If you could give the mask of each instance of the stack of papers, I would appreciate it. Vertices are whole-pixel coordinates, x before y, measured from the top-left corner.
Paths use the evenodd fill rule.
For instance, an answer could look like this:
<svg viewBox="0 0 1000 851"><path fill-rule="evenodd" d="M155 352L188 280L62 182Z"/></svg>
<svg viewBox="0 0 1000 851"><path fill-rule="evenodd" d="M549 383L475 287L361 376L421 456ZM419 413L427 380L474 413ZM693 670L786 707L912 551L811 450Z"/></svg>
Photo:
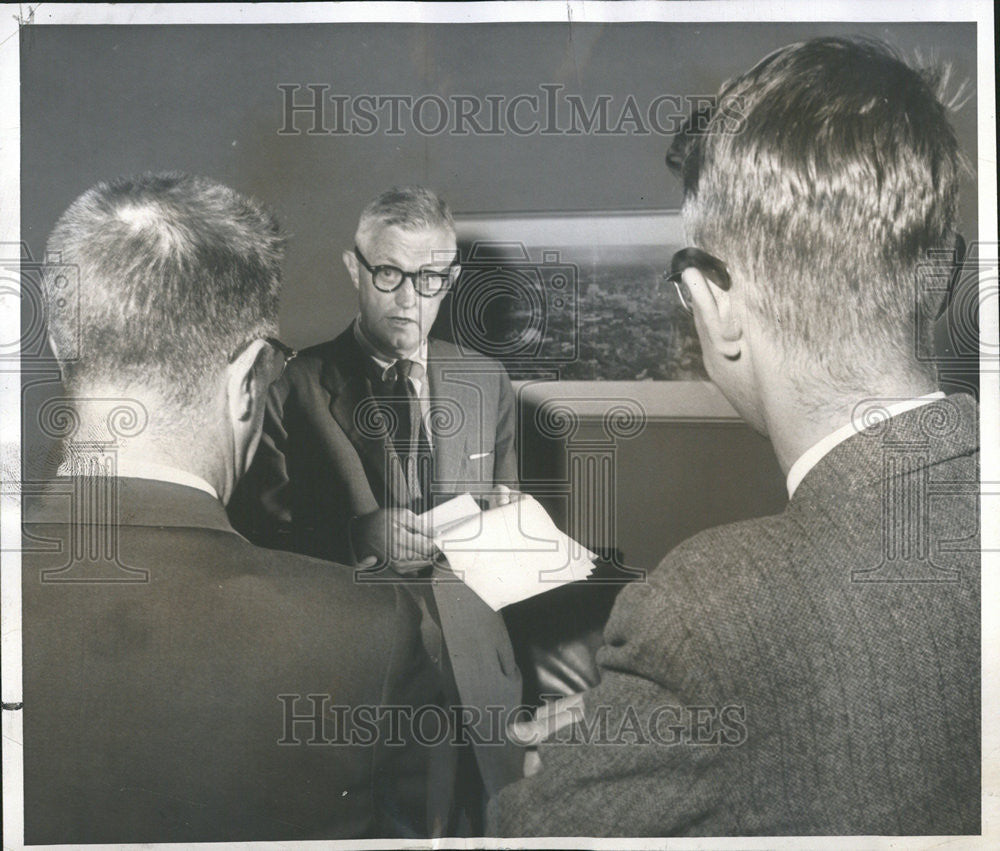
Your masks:
<svg viewBox="0 0 1000 851"><path fill-rule="evenodd" d="M485 511L481 510L470 494L463 494L425 513L421 518L428 524L435 544L447 558L451 570L495 611L560 586L587 578L593 572L596 555L560 531L542 506L531 495L520 495L507 505Z"/></svg>

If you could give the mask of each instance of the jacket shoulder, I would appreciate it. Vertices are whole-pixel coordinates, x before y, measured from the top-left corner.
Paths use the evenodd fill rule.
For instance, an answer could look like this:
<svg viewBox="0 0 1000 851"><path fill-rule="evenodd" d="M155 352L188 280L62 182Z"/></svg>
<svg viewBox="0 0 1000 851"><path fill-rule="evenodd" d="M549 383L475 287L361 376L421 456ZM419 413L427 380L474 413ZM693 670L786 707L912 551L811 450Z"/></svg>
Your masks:
<svg viewBox="0 0 1000 851"><path fill-rule="evenodd" d="M625 635L637 628L655 633L665 631L671 634L671 641L680 639L672 631L694 611L713 612L717 616L739 616L746 606L746 599L766 578L785 574L791 536L784 514L732 523L702 531L675 546L646 577L629 584L619 594L607 625L606 639L613 635Z"/></svg>
<svg viewBox="0 0 1000 851"><path fill-rule="evenodd" d="M272 387L272 394L283 401L288 396L308 398L315 392L323 381L337 383L342 371L342 365L349 364L350 360L357 357L356 346L349 326L345 331L333 339L310 346L300 350L294 360L289 363L280 379Z"/></svg>
<svg viewBox="0 0 1000 851"><path fill-rule="evenodd" d="M740 564L751 570L754 561L770 558L765 554L776 547L784 547L795 533L785 512L774 515L737 521L703 530L683 541L666 554L652 574L653 581L664 581L674 571L698 570L711 566L717 569L720 564Z"/></svg>
<svg viewBox="0 0 1000 851"><path fill-rule="evenodd" d="M287 586L287 593L304 596L317 595L335 599L339 605L358 604L369 610L380 610L389 613L398 605L395 583L376 581L366 582L355 567L293 552L259 547L243 539L242 543L247 549L246 557L255 561L272 581Z"/></svg>
<svg viewBox="0 0 1000 851"><path fill-rule="evenodd" d="M498 360L468 347L461 347L451 342L437 338L429 338L429 356L434 359L452 361L477 368L486 370L491 369L505 372L504 368Z"/></svg>
<svg viewBox="0 0 1000 851"><path fill-rule="evenodd" d="M323 364L343 359L352 349L354 343L352 329L348 327L335 338L309 346L299 351L297 356L288 366L288 371L293 373L297 372L318 370Z"/></svg>
<svg viewBox="0 0 1000 851"><path fill-rule="evenodd" d="M333 338L310 346L299 351L296 363L300 359L311 360L315 359L324 360L334 357L343 352L349 343L354 341L350 326Z"/></svg>
<svg viewBox="0 0 1000 851"><path fill-rule="evenodd" d="M333 642L354 646L365 664L380 668L387 664L394 645L401 641L407 643L418 640L419 614L405 589L379 576L369 577L360 573L353 567L296 553L258 547L238 537L239 546L226 542L227 557L236 567L232 579L232 592L249 601L260 611L260 621L270 623L296 623L302 634L328 646Z"/></svg>

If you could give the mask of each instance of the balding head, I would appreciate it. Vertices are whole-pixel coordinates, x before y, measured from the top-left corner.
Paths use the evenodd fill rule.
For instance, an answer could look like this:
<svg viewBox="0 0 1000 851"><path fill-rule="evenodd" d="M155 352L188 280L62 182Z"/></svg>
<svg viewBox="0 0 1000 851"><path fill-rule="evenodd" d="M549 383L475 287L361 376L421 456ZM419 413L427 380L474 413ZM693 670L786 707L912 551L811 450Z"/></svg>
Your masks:
<svg viewBox="0 0 1000 851"><path fill-rule="evenodd" d="M63 362L65 384L72 391L91 386L141 386L155 391L165 400L184 408L205 396L235 350L250 340L276 334L283 241L273 215L259 204L210 179L163 172L101 183L84 192L63 214L50 236L46 254L78 270L69 287L79 286L77 292L67 290L65 275L56 287L56 269L44 279L48 326L55 351L79 355Z"/></svg>

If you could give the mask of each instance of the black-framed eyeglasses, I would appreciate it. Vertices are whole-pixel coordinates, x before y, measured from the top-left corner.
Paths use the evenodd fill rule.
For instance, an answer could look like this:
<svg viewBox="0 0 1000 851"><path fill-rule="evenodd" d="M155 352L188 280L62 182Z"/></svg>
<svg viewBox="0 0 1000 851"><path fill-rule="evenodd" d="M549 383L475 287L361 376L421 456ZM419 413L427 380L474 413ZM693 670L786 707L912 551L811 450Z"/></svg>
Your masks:
<svg viewBox="0 0 1000 851"><path fill-rule="evenodd" d="M272 380L276 381L283 373L288 364L297 357L298 353L295 349L289 346L278 339L273 337L254 337L241 344L230 356L228 360L230 364L235 362L238 357L257 339L262 339L282 357L281 369Z"/></svg>
<svg viewBox="0 0 1000 851"><path fill-rule="evenodd" d="M693 313L692 300L688 285L682 281L683 272L692 267L696 268L705 276L712 280L720 289L729 290L733 284L726 264L718 258L696 247L687 247L675 253L672 258L670 271L664 273L664 280L673 284L682 305L686 312Z"/></svg>
<svg viewBox="0 0 1000 851"><path fill-rule="evenodd" d="M460 269L457 257L443 270L424 267L414 272L407 272L393 265L383 264L372 266L362 254L356 244L353 251L357 259L370 274L375 288L382 292L391 293L398 289L408 277L412 280L415 291L422 297L432 297L448 290L454 282Z"/></svg>

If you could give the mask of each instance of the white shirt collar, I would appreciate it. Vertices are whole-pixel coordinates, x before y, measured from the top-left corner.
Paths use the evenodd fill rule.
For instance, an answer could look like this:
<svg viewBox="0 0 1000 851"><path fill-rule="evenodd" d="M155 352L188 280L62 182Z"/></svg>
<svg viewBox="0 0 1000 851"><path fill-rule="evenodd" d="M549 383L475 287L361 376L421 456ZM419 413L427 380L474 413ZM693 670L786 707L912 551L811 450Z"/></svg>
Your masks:
<svg viewBox="0 0 1000 851"><path fill-rule="evenodd" d="M870 404L857 406L853 414L852 421L832 432L814 444L796 460L788 472L786 482L789 498L791 498L804 478L819 462L822 458L838 445L871 425L870 417L876 416L883 420L946 397L942 390L916 398L900 400L887 405L884 400L873 399Z"/></svg>
<svg viewBox="0 0 1000 851"><path fill-rule="evenodd" d="M135 478L173 483L198 489L218 500L218 494L212 485L196 474L172 466L126 458L115 457L113 468L117 477ZM58 467L57 475L63 477L76 475L72 462L65 462Z"/></svg>

